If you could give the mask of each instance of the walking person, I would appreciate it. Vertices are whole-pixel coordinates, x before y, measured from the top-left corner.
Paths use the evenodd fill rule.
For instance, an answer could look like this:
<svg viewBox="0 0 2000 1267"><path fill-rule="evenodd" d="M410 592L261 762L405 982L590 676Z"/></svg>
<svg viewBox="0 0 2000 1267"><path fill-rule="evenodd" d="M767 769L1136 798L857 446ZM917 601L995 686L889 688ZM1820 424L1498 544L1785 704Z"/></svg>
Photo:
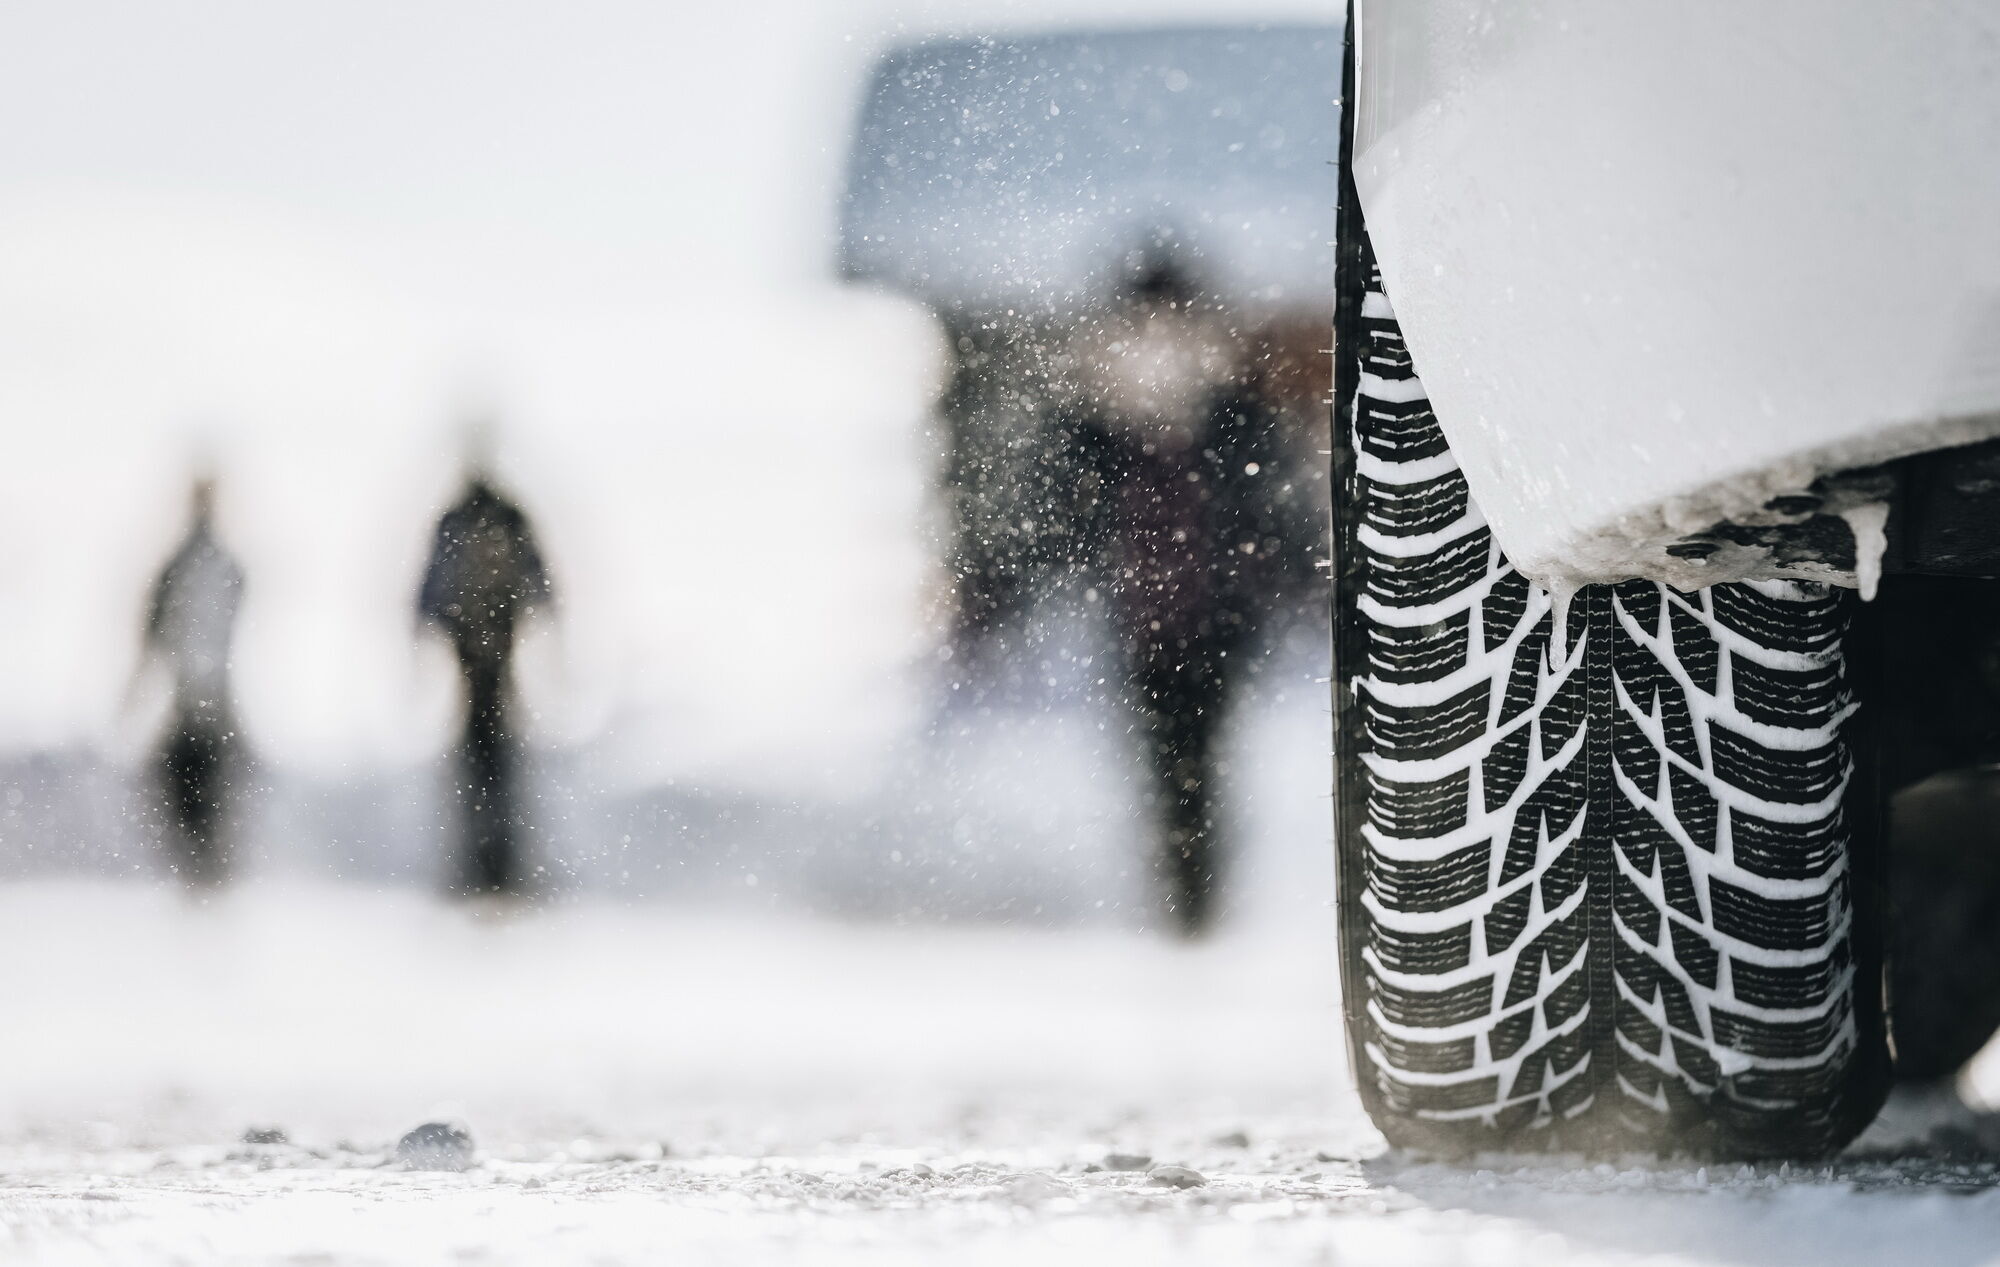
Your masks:
<svg viewBox="0 0 2000 1267"><path fill-rule="evenodd" d="M1273 494L1283 465L1282 411L1232 332L1173 253L1158 247L1138 254L1108 314L1084 327L1068 352L1076 390L1056 422L1077 456L1076 540L1108 613L1148 774L1145 799L1154 824L1156 871L1164 913L1182 935L1198 936L1210 929L1226 857L1214 802L1220 732L1245 670L1253 664L1264 619L1291 572L1299 570L1309 535L1288 524Z"/></svg>
<svg viewBox="0 0 2000 1267"><path fill-rule="evenodd" d="M165 665L171 680L169 719L154 760L154 780L166 821L163 838L173 871L192 889L212 888L226 879L233 842L228 838L233 779L240 771L241 751L231 698L230 667L234 627L243 584L243 571L220 543L213 526L214 485L204 477L193 489L189 530L153 586L145 637L147 659Z"/></svg>
<svg viewBox="0 0 2000 1267"><path fill-rule="evenodd" d="M548 575L532 527L524 512L482 469L474 468L460 497L441 515L419 599L420 615L446 635L459 665L466 708L459 746L460 777L456 784L460 818L455 890L464 895L521 896L528 872L523 839L526 823L521 794L521 740L515 720L512 673L518 625L529 612L553 601Z"/></svg>

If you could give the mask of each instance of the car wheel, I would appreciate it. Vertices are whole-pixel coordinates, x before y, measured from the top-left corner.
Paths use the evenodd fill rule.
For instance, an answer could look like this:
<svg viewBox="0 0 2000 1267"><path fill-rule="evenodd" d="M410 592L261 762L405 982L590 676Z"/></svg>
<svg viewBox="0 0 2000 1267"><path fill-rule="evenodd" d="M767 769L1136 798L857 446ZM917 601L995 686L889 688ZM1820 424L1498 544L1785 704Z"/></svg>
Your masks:
<svg viewBox="0 0 2000 1267"><path fill-rule="evenodd" d="M1844 647L1852 595L1798 580L1726 584L1686 593L1643 580L1581 588L1564 603L1510 567L1472 500L1403 339L1350 188L1343 199L1336 383L1335 717L1340 937L1350 1056L1367 1110L1393 1144L1440 1153L1523 1147L1785 1157L1819 1155L1840 1147L1874 1115L1888 1084L1872 858L1880 818Z"/></svg>

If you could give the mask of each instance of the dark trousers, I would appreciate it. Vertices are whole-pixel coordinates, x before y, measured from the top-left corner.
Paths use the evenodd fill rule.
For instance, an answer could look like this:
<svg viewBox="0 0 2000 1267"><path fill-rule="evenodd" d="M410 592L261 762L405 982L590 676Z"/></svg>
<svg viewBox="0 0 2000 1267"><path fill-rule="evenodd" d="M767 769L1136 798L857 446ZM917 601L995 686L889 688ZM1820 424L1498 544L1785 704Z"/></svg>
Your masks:
<svg viewBox="0 0 2000 1267"><path fill-rule="evenodd" d="M525 887L518 788L519 748L511 729L510 703L505 664L470 664L466 668L468 712L459 752L463 775L458 794L463 808L459 881L460 891L469 894L519 894Z"/></svg>
<svg viewBox="0 0 2000 1267"><path fill-rule="evenodd" d="M1216 742L1226 709L1229 684L1225 674L1227 639L1198 637L1139 650L1132 674L1132 689L1150 778L1147 798L1156 831L1156 875L1166 912L1178 932L1197 937L1210 926L1223 858L1212 807Z"/></svg>
<svg viewBox="0 0 2000 1267"><path fill-rule="evenodd" d="M169 826L167 842L174 870L190 886L205 887L220 883L225 877L228 862L223 834L230 738L226 725L210 721L181 719L159 752L157 769Z"/></svg>

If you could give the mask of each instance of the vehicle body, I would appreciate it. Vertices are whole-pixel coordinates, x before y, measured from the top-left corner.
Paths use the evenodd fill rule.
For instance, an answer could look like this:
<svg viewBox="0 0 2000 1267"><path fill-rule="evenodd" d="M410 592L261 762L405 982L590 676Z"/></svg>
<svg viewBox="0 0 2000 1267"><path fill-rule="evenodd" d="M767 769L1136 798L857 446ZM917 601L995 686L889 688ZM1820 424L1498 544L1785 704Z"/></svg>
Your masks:
<svg viewBox="0 0 2000 1267"><path fill-rule="evenodd" d="M2000 19L1945 4L1604 6L1570 0L1513 9L1446 0L1359 0L1350 16L1335 362L1335 742L1345 1008L1363 1100L1393 1142L1446 1153L1515 1146L1790 1158L1837 1150L1872 1118L1892 1078L1947 1077L1990 1033L1991 972L1960 920L1922 944L1892 926L1884 890L1898 859L1945 853L1922 816L1887 818L1887 797L1930 775L1992 762L2000 732L1996 591L2000 568L2000 385L1990 344L2000 329L2000 178L1983 158L2000 132Z"/></svg>
<svg viewBox="0 0 2000 1267"><path fill-rule="evenodd" d="M2000 434L2000 173L1989 158L2000 120L2000 15L1934 0L1882 7L1792 0L1616 6L1561 0L1521 12L1448 0L1365 1L1357 6L1354 174L1386 281L1469 484L1513 563L1538 580L1611 580L1640 575L1692 585L1784 571L1756 551L1723 549L1699 561L1670 555L1668 546L1722 521L1773 520L1772 499L1804 493L1823 475Z"/></svg>

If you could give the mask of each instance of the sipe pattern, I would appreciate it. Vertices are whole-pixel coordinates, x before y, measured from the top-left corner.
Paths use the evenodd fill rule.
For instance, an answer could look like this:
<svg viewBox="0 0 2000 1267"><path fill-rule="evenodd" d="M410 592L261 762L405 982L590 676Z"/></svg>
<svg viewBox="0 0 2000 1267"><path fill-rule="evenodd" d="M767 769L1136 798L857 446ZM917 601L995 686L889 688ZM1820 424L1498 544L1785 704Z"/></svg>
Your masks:
<svg viewBox="0 0 2000 1267"><path fill-rule="evenodd" d="M1862 1003L1852 878L1856 826L1849 819L1853 701L1841 652L1849 599L1844 592L1798 581L1720 585L1689 593L1638 580L1553 596L1509 567L1472 500L1416 373L1373 259L1364 257L1366 284L1349 353L1360 360L1344 442L1340 664L1343 940L1351 1047L1366 1102L1392 1142L1449 1151L1516 1145L1677 1149L1724 1155L1801 1155L1837 1147L1867 1113L1880 1036L1875 1002Z"/></svg>

